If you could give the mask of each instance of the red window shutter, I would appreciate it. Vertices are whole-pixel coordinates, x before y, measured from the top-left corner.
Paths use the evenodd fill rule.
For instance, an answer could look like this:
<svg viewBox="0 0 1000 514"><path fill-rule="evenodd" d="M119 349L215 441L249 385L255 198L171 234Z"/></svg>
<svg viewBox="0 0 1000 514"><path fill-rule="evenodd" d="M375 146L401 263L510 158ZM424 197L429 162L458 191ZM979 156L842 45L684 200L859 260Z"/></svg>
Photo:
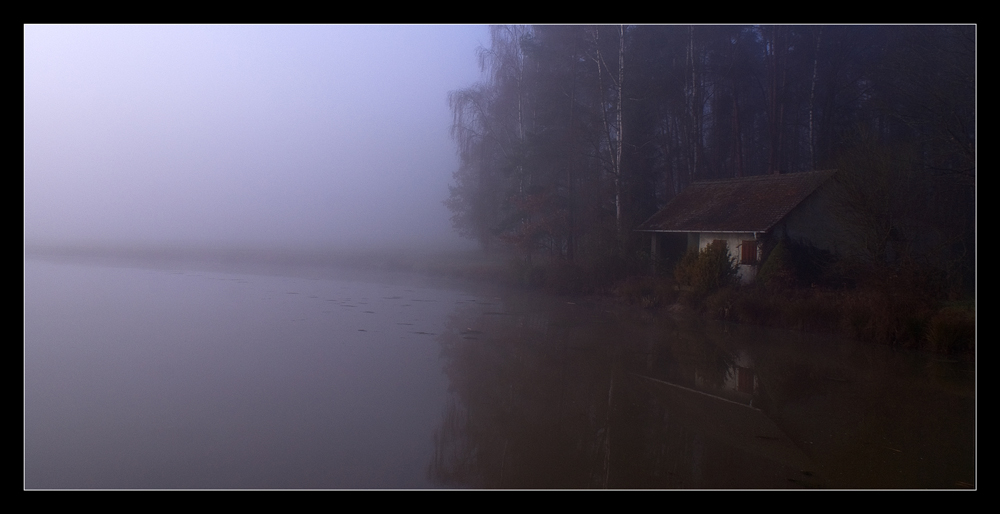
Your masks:
<svg viewBox="0 0 1000 514"><path fill-rule="evenodd" d="M756 241L751 240L749 241L742 241L741 248L741 264L757 264L757 254Z"/></svg>

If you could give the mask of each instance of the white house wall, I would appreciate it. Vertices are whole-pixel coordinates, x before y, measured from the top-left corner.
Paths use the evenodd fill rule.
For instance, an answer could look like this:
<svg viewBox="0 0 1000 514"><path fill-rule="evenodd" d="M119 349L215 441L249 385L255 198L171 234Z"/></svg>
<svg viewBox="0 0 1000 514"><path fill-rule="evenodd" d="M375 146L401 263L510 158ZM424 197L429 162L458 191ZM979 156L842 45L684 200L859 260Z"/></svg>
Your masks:
<svg viewBox="0 0 1000 514"><path fill-rule="evenodd" d="M709 244L715 240L725 240L728 246L730 255L739 264L742 249L741 247L743 240L751 240L755 239L754 234L748 233L718 233L702 232L699 238L699 251L704 250ZM739 281L745 284L753 281L756 275L758 269L758 265L751 265L737 264ZM759 263L762 257L759 243L756 248L757 256L757 262Z"/></svg>

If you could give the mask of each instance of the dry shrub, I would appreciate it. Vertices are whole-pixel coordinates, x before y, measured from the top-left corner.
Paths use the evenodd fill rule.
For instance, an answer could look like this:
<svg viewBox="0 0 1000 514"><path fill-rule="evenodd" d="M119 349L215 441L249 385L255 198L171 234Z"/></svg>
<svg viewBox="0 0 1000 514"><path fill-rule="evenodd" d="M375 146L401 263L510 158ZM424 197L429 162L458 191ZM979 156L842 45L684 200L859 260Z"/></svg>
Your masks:
<svg viewBox="0 0 1000 514"><path fill-rule="evenodd" d="M761 325L776 325L780 317L780 307L776 304L780 297L768 294L759 290L755 290L748 294L744 294L737 298L733 306L736 319L742 322Z"/></svg>
<svg viewBox="0 0 1000 514"><path fill-rule="evenodd" d="M886 344L896 344L910 346L917 346L922 342L931 311L925 303L915 298L909 298L899 295L888 295L884 291L868 290L858 290L846 296L843 307L845 328L849 335L860 340Z"/></svg>
<svg viewBox="0 0 1000 514"><path fill-rule="evenodd" d="M795 283L794 271L790 261L791 257L787 246L789 244L782 240L770 251L761 266L756 278L756 281L765 286L782 289L792 287Z"/></svg>
<svg viewBox="0 0 1000 514"><path fill-rule="evenodd" d="M675 268L675 278L680 285L692 287L694 291L701 293L710 293L716 290L736 283L738 270L735 259L730 255L727 243L723 241L713 241L704 249L699 252L689 252L681 260Z"/></svg>
<svg viewBox="0 0 1000 514"><path fill-rule="evenodd" d="M798 294L788 291L784 294L775 294L771 288L740 289L731 300L731 311L730 318L739 322L805 330L835 331L838 327L841 319L841 309L837 298L808 291Z"/></svg>
<svg viewBox="0 0 1000 514"><path fill-rule="evenodd" d="M787 326L809 331L834 331L838 326L842 316L840 304L836 297L817 293L805 298L793 299L785 303L783 310L784 321Z"/></svg>
<svg viewBox="0 0 1000 514"><path fill-rule="evenodd" d="M662 306L671 303L677 299L677 294L674 290L672 281L666 277L646 276L631 276L619 284L615 291L619 297L629 304L650 308Z"/></svg>
<svg viewBox="0 0 1000 514"><path fill-rule="evenodd" d="M722 319L734 321L742 321L736 313L734 308L736 303L740 296L734 289L730 288L719 289L705 297L704 302L704 306L706 311L710 316Z"/></svg>
<svg viewBox="0 0 1000 514"><path fill-rule="evenodd" d="M930 320L927 330L927 342L931 350L943 353L956 353L974 351L975 347L975 314L972 310L950 307L946 307L937 312Z"/></svg>

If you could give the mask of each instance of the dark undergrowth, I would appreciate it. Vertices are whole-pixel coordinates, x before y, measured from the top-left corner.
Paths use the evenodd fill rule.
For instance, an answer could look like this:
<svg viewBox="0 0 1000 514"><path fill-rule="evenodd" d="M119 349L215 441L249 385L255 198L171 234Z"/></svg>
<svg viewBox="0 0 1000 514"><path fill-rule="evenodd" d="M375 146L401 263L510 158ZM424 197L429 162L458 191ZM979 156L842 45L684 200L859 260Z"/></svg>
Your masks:
<svg viewBox="0 0 1000 514"><path fill-rule="evenodd" d="M834 333L864 341L945 353L976 352L976 310L973 292L958 292L944 274L908 261L893 267L831 261L828 256L790 261L821 264L803 267L779 263L777 258L766 261L753 285L736 285L723 259L709 250L699 257L688 256L675 266L651 267L648 257L639 253L624 257L612 252L582 262L538 257L532 261L509 254L484 255L480 252L341 252L191 251L88 249L37 249L34 254L81 259L111 259L142 262L203 262L236 267L242 263L287 267L306 266L331 266L377 271L401 271L513 287L534 289L557 295L604 295L628 304L647 309L670 308L679 304L707 317L734 322L814 332ZM794 255L794 247L784 255Z"/></svg>
<svg viewBox="0 0 1000 514"><path fill-rule="evenodd" d="M842 290L817 287L769 287L760 285L723 288L708 294L684 294L682 302L712 318L734 322L814 332L834 333L862 341L944 353L975 353L976 333L974 301L945 301L914 288L911 284L901 281L892 286L864 284Z"/></svg>
<svg viewBox="0 0 1000 514"><path fill-rule="evenodd" d="M610 255L581 262L541 258L532 261L509 255L504 257L448 259L437 258L412 263L413 271L543 291L555 295L600 295L613 297L624 303L647 309L667 308L680 304L709 318L770 327L835 334L867 342L945 353L972 353L976 348L975 302L970 294L958 295L949 290L943 276L933 270L910 262L891 267L832 261L827 254L794 261L820 263L813 266L765 265L753 285L738 285L724 260L710 250L689 256L671 269L655 269L640 255L630 259ZM791 247L786 255L803 252L801 248Z"/></svg>
<svg viewBox="0 0 1000 514"><path fill-rule="evenodd" d="M653 269L647 261L609 258L576 263L561 259L537 259L533 262L513 257L483 261L436 262L432 265L416 266L414 270L543 291L555 295L600 295L613 297L624 303L646 309L664 309L679 304L706 317L733 322L812 332L836 334L867 342L944 353L970 353L976 350L975 300L956 300L940 276L933 271L911 263L881 268L841 262L805 271L773 266L752 285L739 285L711 251L702 253L700 265L693 255L673 269ZM711 276L714 272L720 275L718 281Z"/></svg>

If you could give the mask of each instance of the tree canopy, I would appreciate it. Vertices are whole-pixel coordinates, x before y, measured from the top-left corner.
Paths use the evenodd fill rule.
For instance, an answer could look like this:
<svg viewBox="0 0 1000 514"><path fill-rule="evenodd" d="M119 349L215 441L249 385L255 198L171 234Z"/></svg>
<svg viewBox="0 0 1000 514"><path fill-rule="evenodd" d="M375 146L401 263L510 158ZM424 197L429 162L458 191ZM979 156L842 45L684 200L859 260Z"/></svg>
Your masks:
<svg viewBox="0 0 1000 514"><path fill-rule="evenodd" d="M959 191L963 219L972 219L975 166L975 26L756 26L493 26L489 46L478 50L483 80L449 94L460 161L448 201L456 230L489 248L500 245L518 249L527 257L539 254L571 260L639 247L632 230L693 181L833 168L840 163L858 162L857 133L870 134L867 145L908 150L891 154L907 175L943 178L921 182Z"/></svg>

